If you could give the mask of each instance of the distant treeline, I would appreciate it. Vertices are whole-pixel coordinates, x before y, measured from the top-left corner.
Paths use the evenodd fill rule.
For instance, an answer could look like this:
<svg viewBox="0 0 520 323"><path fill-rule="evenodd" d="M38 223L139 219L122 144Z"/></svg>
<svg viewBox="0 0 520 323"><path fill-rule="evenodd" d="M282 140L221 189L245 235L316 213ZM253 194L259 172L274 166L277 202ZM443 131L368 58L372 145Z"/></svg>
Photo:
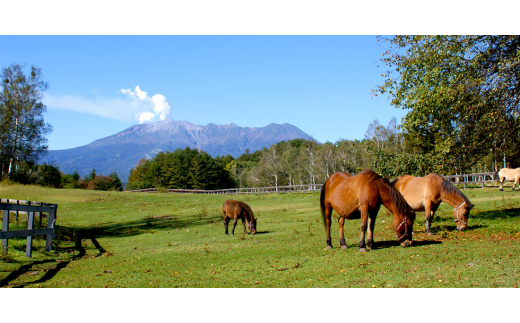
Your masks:
<svg viewBox="0 0 520 323"><path fill-rule="evenodd" d="M73 174L65 174L61 172L57 166L44 164L40 165L29 162L22 161L17 165L17 169L12 174L11 179L6 179L3 183L8 183L29 184L55 188L78 189L84 189L110 191L119 191L123 189L123 184L118 174L114 171L107 176L97 174L94 168L91 173L82 178L76 170Z"/></svg>
<svg viewBox="0 0 520 323"><path fill-rule="evenodd" d="M284 141L252 153L248 150L236 159L230 155L213 158L205 152L187 147L183 150L179 148L172 152L160 153L150 160L142 159L135 168L131 169L126 189L162 188L208 189L206 190L240 187L249 187L322 183L328 176L337 171L353 172L362 168L364 164L364 155L360 146L361 142L344 140L334 145L329 143L319 144L311 140L295 139L288 141Z"/></svg>
<svg viewBox="0 0 520 323"><path fill-rule="evenodd" d="M397 119L393 118L387 126L380 125L377 119L370 123L363 140L352 140L340 139L334 143L328 142L320 144L312 140L297 139L280 142L262 150L251 152L247 150L236 159L230 155L214 158L200 150L187 148L177 149L173 152L160 153L150 160L142 159L136 167L131 170L126 189L137 189L150 188L221 189L239 187L256 187L313 184L323 184L331 174L339 171L355 174L364 169L371 169L388 178L394 178L407 174L423 176L431 172L435 172L445 175L460 173L460 170L446 167L437 160L428 155L429 147L424 145L421 136L411 133L402 133L396 123ZM472 166L462 171L469 173L488 172L520 162L519 154L514 150L501 156L491 151Z"/></svg>
<svg viewBox="0 0 520 323"><path fill-rule="evenodd" d="M213 158L208 154L197 149L191 149L187 147L183 150L177 148L174 152L159 153L149 160L142 158L136 166L137 167L131 169L126 187L127 190L148 188L152 187L171 188L200 189L204 189L211 190L216 189L231 188L235 185L230 173L226 168L226 164L229 158Z"/></svg>

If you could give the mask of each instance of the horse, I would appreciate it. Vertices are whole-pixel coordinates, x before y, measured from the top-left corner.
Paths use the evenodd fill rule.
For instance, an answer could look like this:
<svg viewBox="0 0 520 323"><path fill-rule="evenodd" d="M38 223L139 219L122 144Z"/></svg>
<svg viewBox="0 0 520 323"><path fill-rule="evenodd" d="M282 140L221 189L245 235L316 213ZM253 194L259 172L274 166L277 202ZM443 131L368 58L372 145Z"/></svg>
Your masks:
<svg viewBox="0 0 520 323"><path fill-rule="evenodd" d="M503 182L506 181L512 181L514 182L513 186L512 191L515 191L515 187L520 180L520 168L513 169L509 168L503 168L501 169L495 173L495 176L498 172L498 174L500 185L499 191L503 191ZM518 189L520 189L520 185L519 183Z"/></svg>
<svg viewBox="0 0 520 323"><path fill-rule="evenodd" d="M340 243L342 250L347 248L345 241L343 228L345 219L361 218L361 236L358 244L360 252L366 252L365 235L367 228L367 223L369 219L367 244L371 250L373 246L373 234L377 215L382 203L394 216L393 226L398 242L404 247L410 246L412 242L413 223L415 219L415 213L406 202L398 190L385 179L371 170L365 170L354 176L340 172L331 175L322 186L320 202L322 216L327 236L327 250L332 248L330 229L332 212L334 209L340 217L338 221L339 225Z"/></svg>
<svg viewBox="0 0 520 323"><path fill-rule="evenodd" d="M453 207L453 214L454 222L458 223L457 230L462 231L466 229L470 211L474 206L464 194L449 181L435 173L431 173L423 177L415 177L410 175L406 175L392 181L391 182L404 197L409 205L417 212L425 212L426 222L426 233L430 236L431 223L438 208L442 201Z"/></svg>
<svg viewBox="0 0 520 323"><path fill-rule="evenodd" d="M231 233L232 237L234 234L235 228L238 222L238 218L242 220L243 227L244 229L244 233L247 233L246 226L246 221L248 227L251 234L256 234L257 221L250 206L243 202L229 199L224 202L222 209L224 222L225 231L225 235L228 235L228 225L232 217L234 220L233 227Z"/></svg>

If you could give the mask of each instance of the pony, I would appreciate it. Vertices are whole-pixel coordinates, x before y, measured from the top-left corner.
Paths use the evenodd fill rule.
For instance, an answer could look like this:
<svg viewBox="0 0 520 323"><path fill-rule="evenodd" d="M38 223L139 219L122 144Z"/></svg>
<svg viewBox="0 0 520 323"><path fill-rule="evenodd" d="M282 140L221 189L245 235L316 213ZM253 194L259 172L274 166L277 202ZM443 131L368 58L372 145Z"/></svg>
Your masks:
<svg viewBox="0 0 520 323"><path fill-rule="evenodd" d="M360 252L366 252L365 237L369 218L367 245L371 250L373 246L373 234L377 215L382 203L394 216L393 226L398 242L404 247L410 246L412 242L413 223L415 219L415 213L406 202L398 190L385 179L371 170L365 170L354 176L340 172L331 175L322 186L320 198L320 206L327 237L327 250L332 248L330 229L332 212L334 209L339 216L340 245L342 249L347 249L343 228L345 219L361 218L361 236L358 244Z"/></svg>
<svg viewBox="0 0 520 323"><path fill-rule="evenodd" d="M503 182L506 181L512 181L514 182L513 186L512 191L515 191L515 187L520 180L520 168L513 169L509 168L503 168L501 169L495 173L495 176L498 172L498 174L500 185L499 191L503 191ZM520 189L520 185L519 183L518 189Z"/></svg>
<svg viewBox="0 0 520 323"><path fill-rule="evenodd" d="M453 207L453 214L454 222L457 223L457 230L462 231L466 229L470 211L474 206L464 194L449 181L435 173L431 173L423 177L415 177L410 175L406 175L392 181L391 182L404 197L409 205L417 212L425 212L426 222L426 234L431 235L430 229L435 213L442 201Z"/></svg>
<svg viewBox="0 0 520 323"><path fill-rule="evenodd" d="M229 235L228 232L228 225L232 217L234 220L233 227L231 233L232 237L234 234L235 228L238 222L238 218L242 220L243 227L244 229L244 233L247 233L246 226L246 221L248 227L251 234L256 234L257 221L250 206L243 202L229 199L224 202L222 209L224 222L225 231L225 235Z"/></svg>

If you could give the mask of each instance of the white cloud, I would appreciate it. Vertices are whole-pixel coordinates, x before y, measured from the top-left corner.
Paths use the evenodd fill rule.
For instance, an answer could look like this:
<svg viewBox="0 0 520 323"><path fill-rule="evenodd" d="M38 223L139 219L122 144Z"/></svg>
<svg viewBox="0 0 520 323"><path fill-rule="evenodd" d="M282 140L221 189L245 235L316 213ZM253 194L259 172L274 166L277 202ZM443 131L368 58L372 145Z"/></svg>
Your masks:
<svg viewBox="0 0 520 323"><path fill-rule="evenodd" d="M56 109L62 109L101 116L101 117L119 120L126 120L135 119L140 123L163 120L171 117L171 108L165 96L161 94L156 94L151 97L137 85L134 90L128 89L121 89L120 93L124 95L118 95L113 97L99 96L89 99L79 96L73 96L69 95L61 96L57 96L47 93L44 98L43 102L49 110Z"/></svg>
<svg viewBox="0 0 520 323"><path fill-rule="evenodd" d="M136 115L136 117L139 121L140 124L143 123L151 121L155 116L155 114L151 112L147 111Z"/></svg>

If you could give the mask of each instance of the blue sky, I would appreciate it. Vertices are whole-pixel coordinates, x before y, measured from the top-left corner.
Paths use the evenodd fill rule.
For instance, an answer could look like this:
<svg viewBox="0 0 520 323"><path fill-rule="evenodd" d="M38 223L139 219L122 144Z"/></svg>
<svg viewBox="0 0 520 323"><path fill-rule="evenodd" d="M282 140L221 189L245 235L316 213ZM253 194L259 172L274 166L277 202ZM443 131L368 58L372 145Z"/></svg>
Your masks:
<svg viewBox="0 0 520 323"><path fill-rule="evenodd" d="M4 68L14 63L33 65L41 68L45 79L50 86L43 101L48 109L44 119L55 128L49 138L49 149L67 149L87 144L97 139L114 134L140 122L160 120L161 116L179 120L186 120L198 125L234 123L244 127L261 127L272 123L291 123L321 142L336 142L339 138L362 139L369 123L376 119L386 125L393 115L399 120L406 112L390 106L386 97L370 98L371 90L383 81L384 66L377 67L386 44L377 41L376 36L0 36L0 67ZM139 101L138 92L146 99Z"/></svg>
<svg viewBox="0 0 520 323"><path fill-rule="evenodd" d="M291 123L321 142L341 139L362 139L370 122L376 119L385 126L395 116L399 122L406 112L390 106L387 96L370 97L371 90L382 83L386 66L378 66L387 45L376 40L376 34L497 33L511 33L518 29L515 10L507 11L494 18L462 3L442 1L435 6L402 0L390 3L383 1L351 3L342 1L323 0L318 7L311 2L281 1L244 2L228 0L218 2L203 0L166 4L152 0L145 5L116 1L105 2L95 1L90 5L72 4L65 7L58 1L40 2L10 2L2 5L6 12L23 12L21 21L19 15L4 15L0 35L0 69L16 63L39 66L50 87L43 100L48 109L44 119L55 128L48 138L49 149L65 149L80 146L121 131L139 122L154 121L167 117L177 120L186 120L198 125L234 123L243 127L261 127L273 123ZM484 17L487 23L484 31L480 22ZM451 10L444 10L449 3Z"/></svg>

